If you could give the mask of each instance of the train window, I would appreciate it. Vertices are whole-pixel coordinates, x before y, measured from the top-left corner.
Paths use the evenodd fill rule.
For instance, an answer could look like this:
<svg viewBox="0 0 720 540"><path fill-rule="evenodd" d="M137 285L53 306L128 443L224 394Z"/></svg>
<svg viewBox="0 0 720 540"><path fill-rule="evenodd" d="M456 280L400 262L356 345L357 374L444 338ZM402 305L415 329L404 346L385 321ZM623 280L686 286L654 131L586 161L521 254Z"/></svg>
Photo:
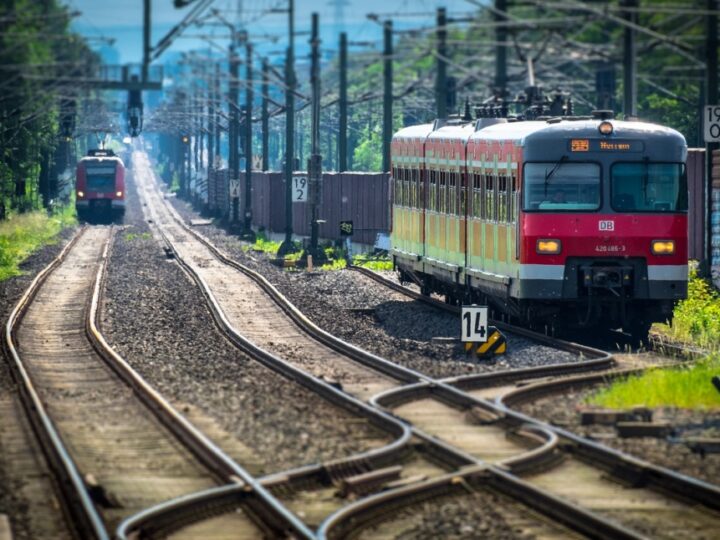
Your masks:
<svg viewBox="0 0 720 540"><path fill-rule="evenodd" d="M402 169L397 169L396 173L397 175L395 178L395 204L402 207Z"/></svg>
<svg viewBox="0 0 720 540"><path fill-rule="evenodd" d="M447 210L448 214L457 214L457 196L458 198L457 188L456 173L452 172L447 173L448 181L448 206Z"/></svg>
<svg viewBox="0 0 720 540"><path fill-rule="evenodd" d="M437 171L433 170L428 170L429 178L429 190L428 209L433 211L437 211Z"/></svg>
<svg viewBox="0 0 720 540"><path fill-rule="evenodd" d="M414 169L408 169L406 178L408 187L408 205L411 209L416 207L416 185L414 177Z"/></svg>
<svg viewBox="0 0 720 540"><path fill-rule="evenodd" d="M516 203L517 195L517 178L515 173L512 173L510 180L509 208L509 222L514 223L517 221L517 207Z"/></svg>
<svg viewBox="0 0 720 540"><path fill-rule="evenodd" d="M600 208L600 167L597 163L583 162L569 162L562 158L557 162L526 163L524 168L523 209L527 211L593 211Z"/></svg>
<svg viewBox="0 0 720 540"><path fill-rule="evenodd" d="M507 180L507 176L501 176L497 178L498 184L498 204L497 208L498 212L497 220L500 222L508 222L508 216L507 209L508 211Z"/></svg>
<svg viewBox="0 0 720 540"><path fill-rule="evenodd" d="M417 202L418 208L423 208L425 204L424 193L424 184L421 172L420 170L414 170L416 178L417 186Z"/></svg>
<svg viewBox="0 0 720 540"><path fill-rule="evenodd" d="M438 176L438 201L437 208L438 212L442 213L446 213L446 199L447 195L446 180L446 173L443 171L439 171Z"/></svg>
<svg viewBox="0 0 720 540"><path fill-rule="evenodd" d="M688 198L686 173L684 163L659 163L646 161L644 162L623 162L613 164L611 168L611 205L614 210L622 212L685 212L688 208Z"/></svg>
<svg viewBox="0 0 720 540"><path fill-rule="evenodd" d="M488 221L496 221L496 178L490 174L485 174L485 189L483 194L484 208L483 218Z"/></svg>
<svg viewBox="0 0 720 540"><path fill-rule="evenodd" d="M410 196L409 169L403 169L403 198L404 206L409 207L410 205Z"/></svg>
<svg viewBox="0 0 720 540"><path fill-rule="evenodd" d="M463 178L462 174L458 174L458 181L460 185L460 195L459 212L460 216L467 216L467 196L468 188L467 183Z"/></svg>
<svg viewBox="0 0 720 540"><path fill-rule="evenodd" d="M472 178L472 197L471 201L472 215L475 217L481 217L481 195L482 191L481 186L482 176L477 173L473 173Z"/></svg>

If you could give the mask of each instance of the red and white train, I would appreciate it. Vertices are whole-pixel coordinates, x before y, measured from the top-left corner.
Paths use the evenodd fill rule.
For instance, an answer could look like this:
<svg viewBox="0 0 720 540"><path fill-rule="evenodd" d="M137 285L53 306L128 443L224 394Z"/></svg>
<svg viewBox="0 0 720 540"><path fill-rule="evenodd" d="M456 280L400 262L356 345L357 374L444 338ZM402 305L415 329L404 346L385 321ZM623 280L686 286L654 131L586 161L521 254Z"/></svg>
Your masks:
<svg viewBox="0 0 720 540"><path fill-rule="evenodd" d="M647 123L587 117L512 122L502 118L482 118L473 123L459 121L409 127L399 131L392 140L392 255L402 280L419 284L424 293L442 293L451 303L470 302L488 303L495 309L524 322L581 327L621 328L639 338L646 337L651 323L670 319L674 302L687 296L688 269L686 143L682 135L670 128Z"/></svg>
<svg viewBox="0 0 720 540"><path fill-rule="evenodd" d="M90 150L87 155L78 162L76 173L76 209L79 218L83 220L123 220L125 209L125 167L123 162L112 150L101 149L99 150Z"/></svg>

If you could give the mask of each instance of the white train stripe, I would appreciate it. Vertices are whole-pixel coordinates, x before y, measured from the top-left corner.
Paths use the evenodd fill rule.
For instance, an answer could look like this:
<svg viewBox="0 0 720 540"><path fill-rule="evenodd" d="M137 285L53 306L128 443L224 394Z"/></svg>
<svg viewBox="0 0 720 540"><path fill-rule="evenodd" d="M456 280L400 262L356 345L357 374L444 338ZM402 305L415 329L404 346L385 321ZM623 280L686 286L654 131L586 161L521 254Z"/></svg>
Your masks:
<svg viewBox="0 0 720 540"><path fill-rule="evenodd" d="M648 280L653 281L687 281L688 277L688 265L648 265Z"/></svg>
<svg viewBox="0 0 720 540"><path fill-rule="evenodd" d="M533 279L556 280L563 280L564 276L564 265L523 264L522 264L519 267L519 275L520 279Z"/></svg>

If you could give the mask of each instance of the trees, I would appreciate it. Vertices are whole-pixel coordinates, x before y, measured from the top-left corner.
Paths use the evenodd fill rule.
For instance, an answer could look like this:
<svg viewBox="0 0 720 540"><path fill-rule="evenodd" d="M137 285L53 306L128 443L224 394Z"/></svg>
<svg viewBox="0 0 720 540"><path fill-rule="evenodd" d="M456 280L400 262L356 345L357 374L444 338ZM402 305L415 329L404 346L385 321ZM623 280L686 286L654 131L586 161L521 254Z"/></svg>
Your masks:
<svg viewBox="0 0 720 540"><path fill-rule="evenodd" d="M39 207L42 203L49 204L59 165L66 165L70 133L60 133L61 114L71 114L67 107L81 96L76 95L82 79L97 61L83 39L69 31L70 13L55 0L0 0L0 220L11 210L24 211ZM67 77L79 79L75 84L68 84Z"/></svg>

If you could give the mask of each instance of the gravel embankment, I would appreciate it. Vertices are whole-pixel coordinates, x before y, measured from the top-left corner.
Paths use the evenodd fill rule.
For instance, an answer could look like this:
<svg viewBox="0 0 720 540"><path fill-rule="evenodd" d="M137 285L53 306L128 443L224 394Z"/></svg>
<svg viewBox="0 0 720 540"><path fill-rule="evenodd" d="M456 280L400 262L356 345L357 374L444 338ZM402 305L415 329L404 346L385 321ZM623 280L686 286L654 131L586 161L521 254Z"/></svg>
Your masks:
<svg viewBox="0 0 720 540"><path fill-rule="evenodd" d="M652 463L716 484L720 484L720 454L705 454L693 453L680 439L692 437L720 438L720 415L718 411L695 411L683 409L667 408L653 410L653 421L668 421L675 430L674 436L668 439L662 439L646 437L640 438L619 438L614 426L592 425L584 426L580 424L580 410L590 408L585 403L587 398L595 391L591 388L577 391L567 391L562 394L549 395L529 404L522 405L519 409L526 414L551 422L557 423L580 435L597 439L604 444L646 460Z"/></svg>
<svg viewBox="0 0 720 540"><path fill-rule="evenodd" d="M331 405L303 387L279 375L242 354L215 329L204 299L196 285L187 277L176 263L167 259L162 249L150 236L131 177L128 182L128 208L125 221L128 229L117 234L111 255L102 318L102 330L115 349L159 391L182 408L188 403L213 419L227 432L252 450L256 464L253 473L261 474L349 455L390 442L386 436L365 422Z"/></svg>
<svg viewBox="0 0 720 540"><path fill-rule="evenodd" d="M196 229L239 262L260 273L271 282L315 323L332 334L378 355L437 378L482 372L576 361L581 359L575 355L537 344L519 336L508 335L508 353L491 360L478 360L467 356L458 342L452 344L433 342L433 338L458 338L460 331L459 317L433 308L407 298L356 272L348 270L307 272L283 270L271 264L269 255L250 251L235 237L215 226L207 225ZM188 221L199 217L189 204L175 198L170 198L181 216Z"/></svg>
<svg viewBox="0 0 720 540"><path fill-rule="evenodd" d="M14 537L18 539L38 538L48 534L58 538L70 535L64 528L63 517L57 505L47 469L33 435L26 421L20 419L15 412L22 410L4 351L4 347L0 347L0 404L3 412L0 416L0 514L7 514L10 518ZM67 229L59 235L58 242L40 249L21 264L22 275L0 282L0 317L3 335L7 320L13 308L36 275L56 257L70 238L74 235L76 229Z"/></svg>
<svg viewBox="0 0 720 540"><path fill-rule="evenodd" d="M362 531L359 538L363 539L384 538L393 538L407 540L434 538L468 539L487 538L507 540L523 539L528 540L541 536L548 537L557 537L563 534L563 529L540 521L526 508L488 491L476 490L472 494L465 497L447 497L422 503L394 513L392 519Z"/></svg>

